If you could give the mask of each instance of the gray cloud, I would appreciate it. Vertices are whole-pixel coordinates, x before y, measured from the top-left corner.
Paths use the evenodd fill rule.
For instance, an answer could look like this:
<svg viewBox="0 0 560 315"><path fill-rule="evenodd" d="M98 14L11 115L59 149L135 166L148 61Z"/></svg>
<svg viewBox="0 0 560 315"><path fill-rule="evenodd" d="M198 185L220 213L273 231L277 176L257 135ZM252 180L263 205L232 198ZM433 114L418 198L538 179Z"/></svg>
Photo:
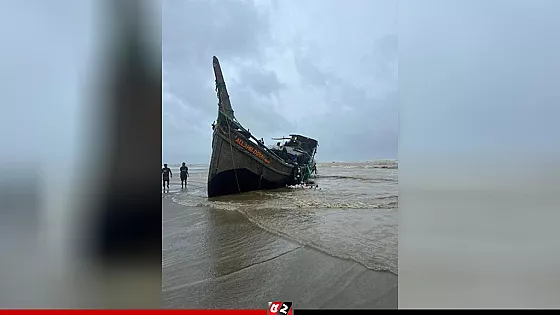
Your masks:
<svg viewBox="0 0 560 315"><path fill-rule="evenodd" d="M293 133L303 133L318 139L320 143L319 160L361 160L379 158L396 158L398 142L397 87L397 69L396 4L392 1L308 1L304 3L296 1L241 1L182 1L164 0L162 10L162 63L163 71L162 158L171 164L186 159L189 163L208 162L211 142L211 124L217 116L217 104L211 60L215 54L220 60L236 117L258 137L268 138Z"/></svg>
<svg viewBox="0 0 560 315"><path fill-rule="evenodd" d="M249 85L253 90L255 92L260 95L270 97L278 96L278 92L286 86L279 81L277 76L275 72L268 70L259 69L250 67L244 67L242 71L241 77L239 81L240 84L249 83Z"/></svg>

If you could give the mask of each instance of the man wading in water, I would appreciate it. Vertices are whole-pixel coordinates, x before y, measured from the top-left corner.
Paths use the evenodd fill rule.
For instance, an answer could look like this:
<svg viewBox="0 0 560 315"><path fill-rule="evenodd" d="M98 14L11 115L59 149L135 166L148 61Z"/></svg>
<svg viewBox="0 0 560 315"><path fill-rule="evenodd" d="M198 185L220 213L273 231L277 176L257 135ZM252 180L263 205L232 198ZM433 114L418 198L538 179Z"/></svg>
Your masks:
<svg viewBox="0 0 560 315"><path fill-rule="evenodd" d="M189 176L188 169L185 162L183 162L181 168L180 167L180 172L181 186L183 190L183 184L185 189L187 186L187 177Z"/></svg>
<svg viewBox="0 0 560 315"><path fill-rule="evenodd" d="M170 176L172 179L172 173L170 168L168 168L167 164L164 164L164 168L162 169L162 173L163 189L165 193L165 186L167 181L167 189L169 193L169 188Z"/></svg>

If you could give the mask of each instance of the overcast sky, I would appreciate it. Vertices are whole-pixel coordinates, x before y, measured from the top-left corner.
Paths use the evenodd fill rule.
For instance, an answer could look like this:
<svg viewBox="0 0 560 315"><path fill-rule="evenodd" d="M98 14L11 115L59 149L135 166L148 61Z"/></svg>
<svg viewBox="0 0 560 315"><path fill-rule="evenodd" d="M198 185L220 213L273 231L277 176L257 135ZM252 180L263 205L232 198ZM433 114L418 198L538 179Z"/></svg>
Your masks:
<svg viewBox="0 0 560 315"><path fill-rule="evenodd" d="M286 0L164 0L162 18L162 70L163 74L162 159L169 163L208 163L211 150L211 123L217 118L217 100L214 88L212 55L219 57L236 118L257 137L263 137L267 143L272 143L271 137L285 136L291 133L300 133L317 139L320 144L317 158L322 161L341 160L366 160L397 157L398 137L397 78L398 67L397 6L393 0L314 0L308 1Z"/></svg>

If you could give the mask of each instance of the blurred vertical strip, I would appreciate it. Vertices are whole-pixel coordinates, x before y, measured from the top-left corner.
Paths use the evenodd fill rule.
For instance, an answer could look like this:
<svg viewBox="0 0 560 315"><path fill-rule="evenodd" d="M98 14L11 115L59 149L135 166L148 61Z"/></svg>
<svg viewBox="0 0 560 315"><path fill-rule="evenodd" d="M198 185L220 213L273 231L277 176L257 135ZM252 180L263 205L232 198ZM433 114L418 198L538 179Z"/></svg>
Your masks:
<svg viewBox="0 0 560 315"><path fill-rule="evenodd" d="M0 52L1 80L0 113L0 308L159 308L161 299L161 199L159 170L161 158L161 3L155 0L81 1L58 0L49 2L37 1L26 2L6 1L0 4L0 35L6 45Z"/></svg>
<svg viewBox="0 0 560 315"><path fill-rule="evenodd" d="M483 0L425 1L401 0L399 4L399 256L399 308L558 308L560 304L560 196L557 191L560 186L560 125L557 120L560 115L560 62L560 44L558 40L560 1L502 0Z"/></svg>
<svg viewBox="0 0 560 315"><path fill-rule="evenodd" d="M105 262L126 255L128 251L148 252L150 257L161 263L161 226L154 230L154 222L161 221L161 204L159 186L159 167L161 156L161 54L157 55L151 50L146 39L148 35L147 10L146 1L125 0L127 1L109 1L112 10L108 10L116 22L116 31L119 36L115 36L107 64L106 76L102 78L104 85L104 94L107 98L105 124L101 125L111 130L103 141L107 143L107 156L104 160L105 164L98 171L107 172L101 183L101 226L99 232L101 237L97 248L99 257Z"/></svg>
<svg viewBox="0 0 560 315"><path fill-rule="evenodd" d="M105 158L100 159L99 169L93 169L95 174L102 174L98 198L93 198L91 223L93 260L99 265L102 279L106 280L103 307L158 307L161 290L161 198L159 187L161 152L161 41L153 38L158 11L153 8L155 2L130 0L120 1L106 1L108 8L107 12L115 27L111 43L104 76L100 77L104 83L101 95L107 96L104 102L106 116L99 128L104 126L110 130L102 141L107 150Z"/></svg>

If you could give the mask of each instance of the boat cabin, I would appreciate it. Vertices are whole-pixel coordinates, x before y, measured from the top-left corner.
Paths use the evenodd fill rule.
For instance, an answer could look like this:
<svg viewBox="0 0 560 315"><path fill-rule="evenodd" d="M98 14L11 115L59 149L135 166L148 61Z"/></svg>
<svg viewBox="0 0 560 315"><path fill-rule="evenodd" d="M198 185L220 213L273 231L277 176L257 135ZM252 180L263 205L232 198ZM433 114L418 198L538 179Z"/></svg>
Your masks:
<svg viewBox="0 0 560 315"><path fill-rule="evenodd" d="M277 141L276 145L270 147L269 149L286 161L290 163L296 163L300 165L310 163L313 159L316 152L318 146L318 142L314 139L310 138L300 135L293 134L288 138L272 138L275 140L288 140L283 143Z"/></svg>

